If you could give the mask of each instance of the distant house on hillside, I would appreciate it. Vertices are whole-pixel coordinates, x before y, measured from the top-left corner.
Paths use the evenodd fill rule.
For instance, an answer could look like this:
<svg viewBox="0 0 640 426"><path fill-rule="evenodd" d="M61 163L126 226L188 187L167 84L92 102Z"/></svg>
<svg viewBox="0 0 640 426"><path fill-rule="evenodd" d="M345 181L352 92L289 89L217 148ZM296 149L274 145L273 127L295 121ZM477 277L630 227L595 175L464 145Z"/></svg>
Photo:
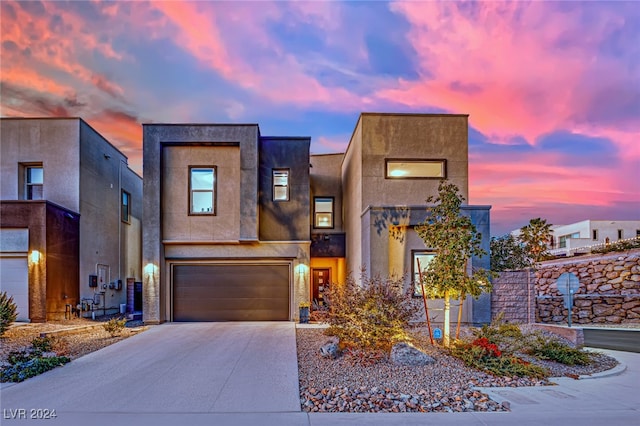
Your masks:
<svg viewBox="0 0 640 426"><path fill-rule="evenodd" d="M585 220L576 223L565 225L557 225L552 227L553 237L553 244L550 244L549 250L551 254L558 256L571 256L577 254L588 253L593 249L608 244L619 241L632 239L640 237L640 220L621 221L611 220Z"/></svg>

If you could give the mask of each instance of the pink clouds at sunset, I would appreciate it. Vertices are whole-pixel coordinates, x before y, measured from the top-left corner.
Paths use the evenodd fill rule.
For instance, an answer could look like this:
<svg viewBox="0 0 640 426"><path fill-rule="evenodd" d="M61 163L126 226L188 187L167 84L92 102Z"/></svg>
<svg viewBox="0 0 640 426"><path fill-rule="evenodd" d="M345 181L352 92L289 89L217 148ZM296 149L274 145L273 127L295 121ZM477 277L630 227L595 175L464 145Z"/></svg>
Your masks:
<svg viewBox="0 0 640 426"><path fill-rule="evenodd" d="M361 111L461 113L469 114L470 203L492 205L492 233L499 234L523 225L532 217L546 217L552 224L587 219L640 219L640 42L640 10L634 2L273 2L163 1L108 2L4 1L0 5L0 64L1 112L3 116L80 116L128 155L132 166L141 173L142 122L257 122L264 134L312 136L312 152L324 153L344 150Z"/></svg>

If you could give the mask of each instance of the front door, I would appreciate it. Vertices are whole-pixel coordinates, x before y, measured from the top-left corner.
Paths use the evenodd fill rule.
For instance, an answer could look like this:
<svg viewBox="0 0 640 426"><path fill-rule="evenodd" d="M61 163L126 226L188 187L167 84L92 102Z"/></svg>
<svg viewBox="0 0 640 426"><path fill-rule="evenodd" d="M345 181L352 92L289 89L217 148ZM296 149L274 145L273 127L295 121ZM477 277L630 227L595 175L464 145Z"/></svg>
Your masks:
<svg viewBox="0 0 640 426"><path fill-rule="evenodd" d="M330 283L330 269L313 269L312 300L321 306L325 305L324 295L327 290Z"/></svg>

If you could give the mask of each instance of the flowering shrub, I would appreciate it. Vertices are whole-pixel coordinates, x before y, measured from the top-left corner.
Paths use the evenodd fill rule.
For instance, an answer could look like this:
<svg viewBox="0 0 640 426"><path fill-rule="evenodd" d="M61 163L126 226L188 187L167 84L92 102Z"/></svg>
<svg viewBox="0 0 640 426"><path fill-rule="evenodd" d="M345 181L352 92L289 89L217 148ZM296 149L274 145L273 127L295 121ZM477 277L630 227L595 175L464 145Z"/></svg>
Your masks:
<svg viewBox="0 0 640 426"><path fill-rule="evenodd" d="M502 354L497 345L490 342L486 337L482 337L475 340L470 344L480 348L483 350L484 356L496 357L500 357Z"/></svg>

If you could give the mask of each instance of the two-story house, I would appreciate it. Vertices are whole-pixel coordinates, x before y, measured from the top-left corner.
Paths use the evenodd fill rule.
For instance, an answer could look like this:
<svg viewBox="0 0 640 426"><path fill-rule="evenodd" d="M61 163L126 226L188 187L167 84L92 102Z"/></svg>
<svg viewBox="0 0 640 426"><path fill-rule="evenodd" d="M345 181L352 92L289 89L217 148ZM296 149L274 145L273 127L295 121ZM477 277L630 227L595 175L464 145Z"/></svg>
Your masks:
<svg viewBox="0 0 640 426"><path fill-rule="evenodd" d="M117 312L127 301L127 286L141 281L141 245L142 179L128 167L127 157L80 118L1 118L0 123L1 182L0 190L0 288L13 296L18 308L18 320L39 322L68 316L79 306L87 317L93 309L100 314Z"/></svg>
<svg viewBox="0 0 640 426"><path fill-rule="evenodd" d="M468 197L468 127L467 115L401 114L361 114L345 154L309 155L309 137L262 137L257 124L144 124L144 195L143 278L145 322L241 320L296 320L299 302L313 300L322 303L326 285L344 282L348 273L358 274L362 266L371 274L406 276L407 287L412 284L418 258L425 262L436 254L422 243L412 227L426 219L426 198L437 193L439 179L447 178L457 184L464 196ZM462 214L468 214L483 235L482 244L488 253L489 237L489 206L464 206ZM478 323L490 320L489 296L465 305L464 321ZM488 267L488 256L472 260L470 267Z"/></svg>

